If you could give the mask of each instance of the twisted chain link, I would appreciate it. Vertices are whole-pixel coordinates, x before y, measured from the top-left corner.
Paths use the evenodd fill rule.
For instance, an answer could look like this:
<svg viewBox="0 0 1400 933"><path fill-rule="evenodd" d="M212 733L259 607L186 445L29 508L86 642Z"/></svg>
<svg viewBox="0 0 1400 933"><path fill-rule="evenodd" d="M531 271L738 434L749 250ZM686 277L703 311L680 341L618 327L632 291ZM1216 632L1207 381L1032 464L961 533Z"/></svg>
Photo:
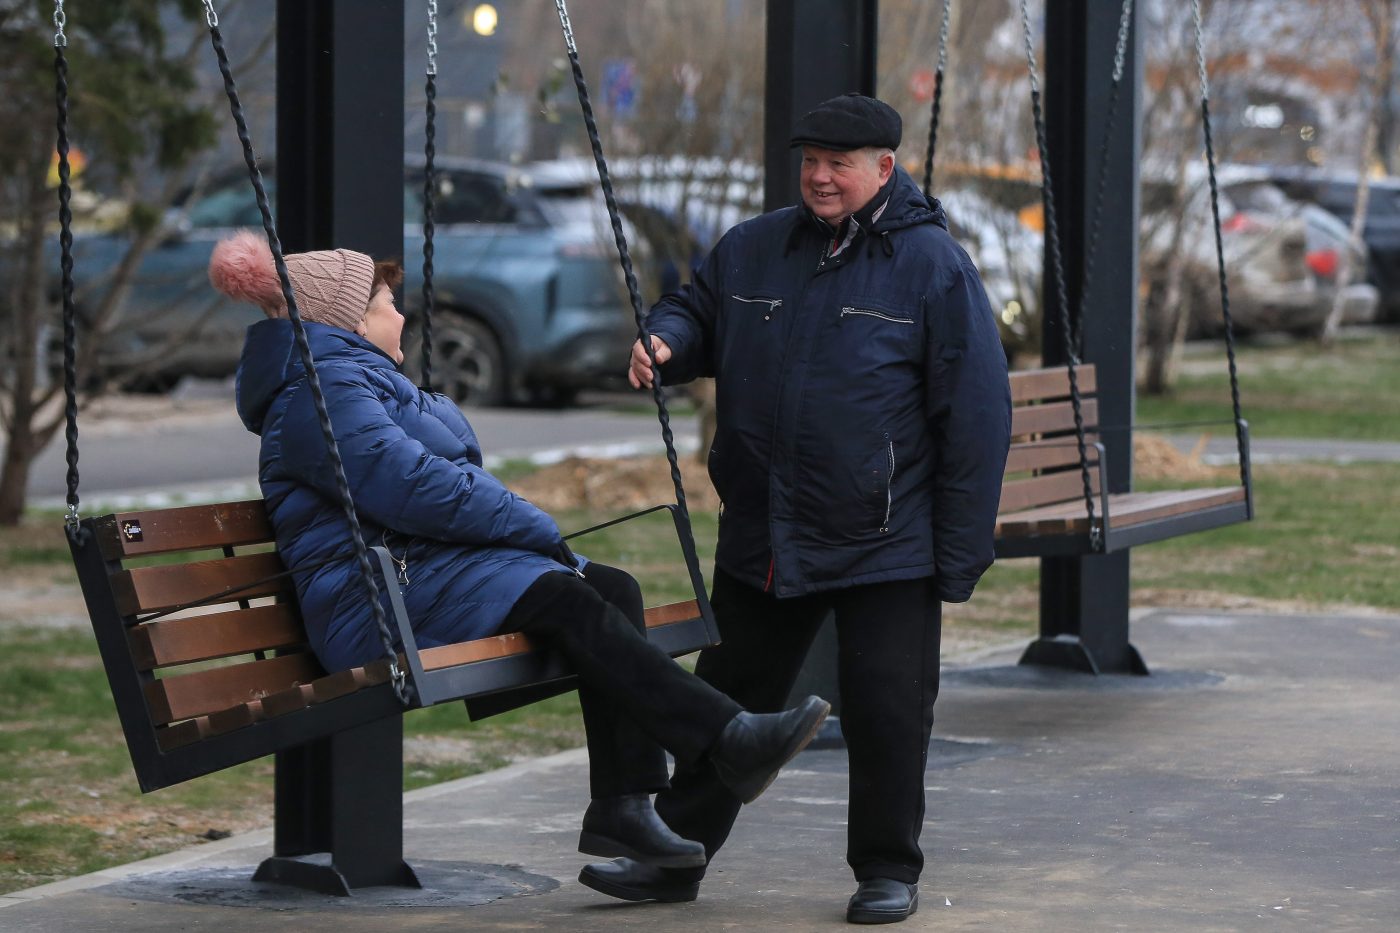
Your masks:
<svg viewBox="0 0 1400 933"><path fill-rule="evenodd" d="M684 548L693 553L694 544L684 487L659 368L651 341L646 330L646 314L643 304L595 117L564 0L555 0L564 35L572 72L609 217L634 317L639 341L646 351L652 368L652 396L656 406L680 517L678 528Z"/></svg>
<svg viewBox="0 0 1400 933"><path fill-rule="evenodd" d="M1096 518L1079 386L1076 368L1078 360L1071 323L1051 171L1034 46L1029 17L1027 0L1020 0L1020 10L1031 90L1033 119L1042 174L1042 193L1045 217L1045 232L1050 264L1056 287L1056 302L1063 341L1080 465L1083 492L1093 551L1101 550L1103 542L1102 518Z"/></svg>

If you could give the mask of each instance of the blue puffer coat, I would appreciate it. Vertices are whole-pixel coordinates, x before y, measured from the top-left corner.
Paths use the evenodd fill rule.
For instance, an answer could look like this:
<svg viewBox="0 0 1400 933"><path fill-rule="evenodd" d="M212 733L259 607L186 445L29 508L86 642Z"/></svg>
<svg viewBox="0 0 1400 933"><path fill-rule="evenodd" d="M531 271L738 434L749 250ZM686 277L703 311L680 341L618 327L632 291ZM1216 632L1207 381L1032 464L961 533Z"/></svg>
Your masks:
<svg viewBox="0 0 1400 933"><path fill-rule="evenodd" d="M523 592L544 572L569 570L550 558L562 541L553 518L511 492L484 470L477 437L459 409L442 395L422 393L372 344L349 331L308 321L306 327L344 466L367 545L385 544L396 559L404 559L407 584L399 582L420 648L492 635ZM237 377L237 408L247 428L262 437L259 476L282 558L293 571L343 553L345 558L294 575L309 639L325 667L333 671L361 665L384 655L353 555L353 548L290 322L266 319L249 327Z"/></svg>
<svg viewBox="0 0 1400 933"><path fill-rule="evenodd" d="M785 597L854 585L936 575L942 600L965 601L993 558L993 533L1009 440L1010 400L1005 358L979 275L968 256L949 236L941 205L927 201L905 171L898 169L884 188L853 220L852 236L837 250L829 227L801 206L771 212L734 227L717 245L689 285L661 300L650 312L647 327L674 351L660 373L668 385L714 375L717 381L717 432L709 456L709 472L723 503L716 564L737 578Z"/></svg>

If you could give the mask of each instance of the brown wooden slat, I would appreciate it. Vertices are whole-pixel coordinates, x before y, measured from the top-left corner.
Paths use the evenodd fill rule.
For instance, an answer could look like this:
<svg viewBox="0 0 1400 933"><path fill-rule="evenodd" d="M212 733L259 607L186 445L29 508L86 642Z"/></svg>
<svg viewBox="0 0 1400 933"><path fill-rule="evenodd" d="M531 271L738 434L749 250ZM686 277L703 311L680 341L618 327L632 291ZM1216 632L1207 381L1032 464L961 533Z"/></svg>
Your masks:
<svg viewBox="0 0 1400 933"><path fill-rule="evenodd" d="M163 752L195 743L210 735L209 718L205 716L175 723L168 726L161 727L156 730L158 744Z"/></svg>
<svg viewBox="0 0 1400 933"><path fill-rule="evenodd" d="M297 610L290 602L188 617L163 619L131 628L129 632L133 657L139 669L143 670L263 651L288 648L305 644L306 638Z"/></svg>
<svg viewBox="0 0 1400 933"><path fill-rule="evenodd" d="M266 718L261 699L252 701L212 713L208 717L210 735L224 734L246 726Z"/></svg>
<svg viewBox="0 0 1400 933"><path fill-rule="evenodd" d="M521 633L511 633L426 649L420 651L420 659L425 670L436 670L459 665L524 653L534 650L535 646ZM691 600L650 608L645 611L646 625L650 628L696 618L700 615L697 601Z"/></svg>
<svg viewBox="0 0 1400 933"><path fill-rule="evenodd" d="M213 596L231 587L244 585L279 573L284 569L279 556L274 551L175 565L143 567L120 571L111 577L119 611L125 615L167 609ZM226 601L255 598L294 590L290 576L282 576L230 595Z"/></svg>
<svg viewBox="0 0 1400 933"><path fill-rule="evenodd" d="M1029 401L1062 398L1068 398L1070 394L1067 366L1011 372L1009 376L1013 405ZM1082 396L1096 393L1096 371L1093 363L1076 366L1076 380Z"/></svg>
<svg viewBox="0 0 1400 933"><path fill-rule="evenodd" d="M535 648L526 636L520 633L510 633L425 649L419 652L420 660L425 670L431 671L454 666L529 652Z"/></svg>
<svg viewBox="0 0 1400 933"><path fill-rule="evenodd" d="M312 683L303 683L279 692L269 694L261 700L263 712L269 718L279 716L305 708L314 702L314 696Z"/></svg>
<svg viewBox="0 0 1400 933"><path fill-rule="evenodd" d="M315 658L308 654L294 654L157 679L144 686L153 724L162 725L178 720L207 715L288 689L300 683L311 681L325 675Z"/></svg>
<svg viewBox="0 0 1400 933"><path fill-rule="evenodd" d="M1083 478L1081 470L1073 469L1026 479L1003 482L999 512L1011 513L1046 505L1050 505L1072 500L1082 503L1083 491ZM1090 470L1090 487L1096 495L1100 487L1098 470Z"/></svg>
<svg viewBox="0 0 1400 933"><path fill-rule="evenodd" d="M353 693L361 689L387 682L390 678L389 665L387 661L381 660L362 667L336 673L319 678L311 684L313 703L320 703Z"/></svg>
<svg viewBox="0 0 1400 933"><path fill-rule="evenodd" d="M694 619L700 616L699 602L695 600L689 600L645 609L645 623L648 628Z"/></svg>
<svg viewBox="0 0 1400 933"><path fill-rule="evenodd" d="M124 512L99 517L95 523L99 547L105 559L112 560L178 551L243 545L272 541L273 533L262 499L157 510Z"/></svg>
<svg viewBox="0 0 1400 933"><path fill-rule="evenodd" d="M1032 441L1012 445L1009 451L1005 473L1009 475L1076 465L1080 462L1077 440L1072 436L1045 441ZM1091 467L1097 464L1098 452L1090 440L1086 439L1086 453Z"/></svg>
<svg viewBox="0 0 1400 933"><path fill-rule="evenodd" d="M1149 521L1244 501L1246 493L1242 487L1127 493L1108 496L1111 527L1125 527ZM1058 505L999 515L995 533L1000 537L1018 537L1041 534L1088 533L1088 523L1082 500Z"/></svg>
<svg viewBox="0 0 1400 933"><path fill-rule="evenodd" d="M1017 407L1012 410L1012 437L1059 432L1073 432L1075 427L1072 403L1068 401ZM1086 433L1091 433L1098 423L1097 402L1093 399L1084 399L1081 408L1081 413Z"/></svg>

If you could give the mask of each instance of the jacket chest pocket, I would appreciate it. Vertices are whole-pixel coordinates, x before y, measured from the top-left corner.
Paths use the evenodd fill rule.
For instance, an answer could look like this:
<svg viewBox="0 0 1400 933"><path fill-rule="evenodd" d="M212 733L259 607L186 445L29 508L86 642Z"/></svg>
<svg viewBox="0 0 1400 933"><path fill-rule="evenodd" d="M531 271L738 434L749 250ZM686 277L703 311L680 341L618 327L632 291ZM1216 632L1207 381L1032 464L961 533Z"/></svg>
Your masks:
<svg viewBox="0 0 1400 933"><path fill-rule="evenodd" d="M776 320L784 305L784 298L761 292L739 291L730 295L726 302L734 315L747 323L752 319L762 322L770 323Z"/></svg>
<svg viewBox="0 0 1400 933"><path fill-rule="evenodd" d="M882 299L848 298L840 302L833 316L838 344L843 355L848 355L852 361L875 367L917 359L922 342L923 322L918 302L907 303Z"/></svg>

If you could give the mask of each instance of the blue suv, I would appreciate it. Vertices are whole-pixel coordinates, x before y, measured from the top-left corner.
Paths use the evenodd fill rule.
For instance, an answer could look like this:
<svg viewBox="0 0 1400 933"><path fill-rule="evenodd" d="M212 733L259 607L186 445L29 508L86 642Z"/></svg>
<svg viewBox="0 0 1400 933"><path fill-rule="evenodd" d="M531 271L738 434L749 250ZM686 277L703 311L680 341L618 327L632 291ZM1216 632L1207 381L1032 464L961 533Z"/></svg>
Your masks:
<svg viewBox="0 0 1400 933"><path fill-rule="evenodd" d="M597 181L572 162L518 167L471 160L447 159L437 161L433 385L463 405L488 406L523 398L542 404L568 404L579 389L614 385L622 375L635 329ZM134 279L127 318L103 344L102 370L116 374L138 373L146 385L167 385L183 375L223 378L235 371L244 331L254 318L249 308L222 300L207 284L206 267L214 243L239 227L262 227L245 175L235 172L219 179L171 225L170 235L147 254ZM623 205L626 229L647 303L678 283L678 261L669 258L682 231L659 210L635 203ZM416 379L420 361L423 160L410 160L405 179L405 368ZM111 268L125 249L125 241L112 235L77 237L76 270L91 282Z"/></svg>

